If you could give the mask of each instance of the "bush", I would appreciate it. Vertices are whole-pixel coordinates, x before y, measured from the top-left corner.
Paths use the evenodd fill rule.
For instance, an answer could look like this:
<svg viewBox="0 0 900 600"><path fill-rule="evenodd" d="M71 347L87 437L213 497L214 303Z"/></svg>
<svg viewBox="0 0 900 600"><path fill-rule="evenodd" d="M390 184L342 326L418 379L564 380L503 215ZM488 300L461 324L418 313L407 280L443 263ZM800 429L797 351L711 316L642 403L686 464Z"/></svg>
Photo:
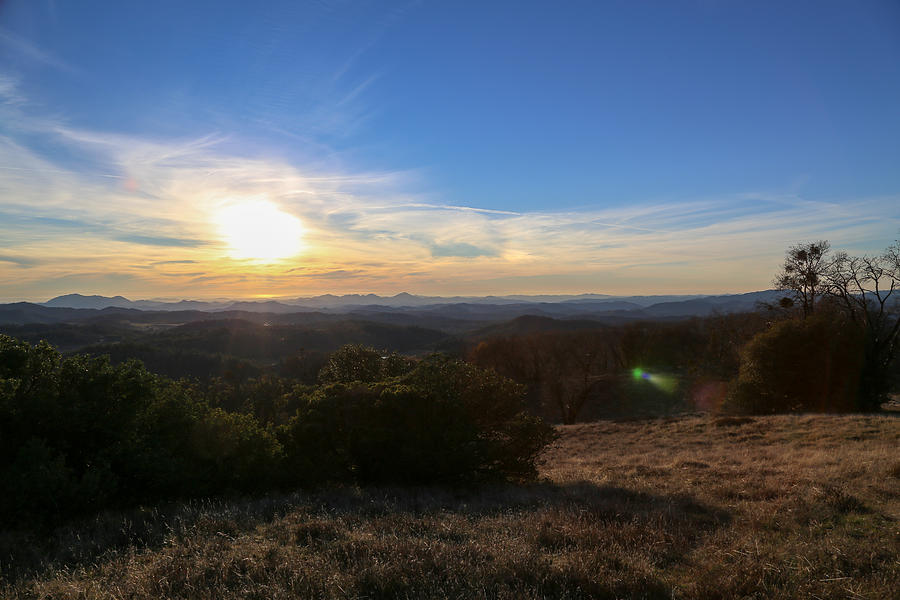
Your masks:
<svg viewBox="0 0 900 600"><path fill-rule="evenodd" d="M807 411L849 412L858 409L858 391L864 353L862 337L858 328L833 315L817 315L806 319L781 321L752 339L742 353L739 375L732 386L724 408L732 411L755 414Z"/></svg>
<svg viewBox="0 0 900 600"><path fill-rule="evenodd" d="M104 489L98 489L99 480L94 471L80 477L67 465L63 455L49 447L44 440L32 438L20 447L2 472L0 487L2 512L8 517L24 515L41 515L53 519L65 514L78 512L105 499Z"/></svg>
<svg viewBox="0 0 900 600"><path fill-rule="evenodd" d="M395 353L386 354L367 346L347 344L330 355L325 365L319 373L319 383L349 383L358 382L371 383L381 381L407 373L412 367L412 363Z"/></svg>
<svg viewBox="0 0 900 600"><path fill-rule="evenodd" d="M509 380L461 361L433 356L400 380L371 384L336 384L320 388L309 397L294 419L279 432L293 476L305 483L340 480L367 483L463 483L505 478L522 479L535 475L534 460L539 452L554 436L553 429L538 419L526 416L522 411L522 388Z"/></svg>
<svg viewBox="0 0 900 600"><path fill-rule="evenodd" d="M195 461L194 470L199 473L193 492L220 493L224 491L261 491L271 488L279 474L282 456L282 449L273 433L262 428L252 415L228 413L220 409L212 409L204 414L202 419L198 420L191 431L191 459ZM205 491L202 486L196 484L205 484Z"/></svg>
<svg viewBox="0 0 900 600"><path fill-rule="evenodd" d="M35 523L48 522L90 511L165 498L203 495L235 490L246 491L267 489L277 480L282 458L281 449L272 432L262 429L253 416L230 414L197 401L191 388L153 375L135 361L112 366L107 358L63 357L46 344L31 345L0 335L0 521L28 520Z"/></svg>
<svg viewBox="0 0 900 600"><path fill-rule="evenodd" d="M337 357L344 374L337 378L382 376L387 381L338 383L311 388L297 386L289 393L281 380L265 378L216 383L206 391L210 399L237 409L235 413L205 402L196 385L159 378L134 361L112 366L106 357L62 356L47 344L32 345L0 335L0 525L25 522L33 527L101 509L166 499L236 492L261 492L281 486L336 481L391 483L465 483L502 478L523 479L534 475L536 454L555 436L551 427L522 413L521 387L497 374L459 361L433 356L410 371L411 362L397 357L372 361L372 350L350 346ZM274 424L288 407L299 407L293 418L275 432ZM363 361L359 370L351 363L355 356Z"/></svg>

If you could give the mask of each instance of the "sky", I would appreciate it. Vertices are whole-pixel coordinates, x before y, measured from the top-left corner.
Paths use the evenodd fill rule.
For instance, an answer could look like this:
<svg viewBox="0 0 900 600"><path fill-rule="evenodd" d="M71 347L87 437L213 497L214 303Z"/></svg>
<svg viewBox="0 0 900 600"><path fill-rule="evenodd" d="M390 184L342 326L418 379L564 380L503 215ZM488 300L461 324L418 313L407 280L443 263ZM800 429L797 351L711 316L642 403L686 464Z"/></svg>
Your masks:
<svg viewBox="0 0 900 600"><path fill-rule="evenodd" d="M900 237L900 4L893 0L764 2L728 0L528 2L182 1L0 0L0 301L41 301L65 293L124 295L130 298L267 298L349 293L456 295L571 293L642 294L736 293L769 288L788 245L821 239L854 253L876 253Z"/></svg>

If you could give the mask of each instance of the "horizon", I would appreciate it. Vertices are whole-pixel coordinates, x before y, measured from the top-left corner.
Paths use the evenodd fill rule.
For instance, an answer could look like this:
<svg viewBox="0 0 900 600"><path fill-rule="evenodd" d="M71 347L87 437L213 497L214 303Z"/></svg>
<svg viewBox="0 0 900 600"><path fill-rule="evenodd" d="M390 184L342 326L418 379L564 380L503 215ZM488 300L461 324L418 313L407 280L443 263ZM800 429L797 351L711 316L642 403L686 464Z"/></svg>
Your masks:
<svg viewBox="0 0 900 600"><path fill-rule="evenodd" d="M106 299L121 299L132 303L143 302L150 302L172 304L182 302L219 303L250 303L283 302L320 299L329 296L337 299L358 297L363 298L373 296L383 299L393 299L406 296L415 298L448 300L459 299L478 299L497 298L501 299L518 298L562 298L597 297L605 299L639 298L692 298L732 296L778 291L773 288L745 292L729 293L688 294L666 294L658 293L636 294L607 294L599 292L586 292L570 294L500 294L468 295L462 294L450 296L423 294L419 294L403 291L392 294L382 294L358 292L351 292L339 294L331 294L327 293L308 296L262 296L232 297L153 297L147 298L129 297L121 294L109 295L72 292L62 294L45 299L18 299L0 298L0 305L6 304L27 303L43 305L56 300L73 297L87 299L101 298Z"/></svg>
<svg viewBox="0 0 900 600"><path fill-rule="evenodd" d="M450 297L601 294L615 296L740 294L769 289L789 245L823 239L854 254L877 253L900 237L900 13L896 2L708 3L577 3L563 8L535 2L489 5L367 2L302 5L282 0L250 11L236 2L79 5L15 0L0 4L0 291L3 301L38 301L70 293L137 298L263 300L368 293Z"/></svg>

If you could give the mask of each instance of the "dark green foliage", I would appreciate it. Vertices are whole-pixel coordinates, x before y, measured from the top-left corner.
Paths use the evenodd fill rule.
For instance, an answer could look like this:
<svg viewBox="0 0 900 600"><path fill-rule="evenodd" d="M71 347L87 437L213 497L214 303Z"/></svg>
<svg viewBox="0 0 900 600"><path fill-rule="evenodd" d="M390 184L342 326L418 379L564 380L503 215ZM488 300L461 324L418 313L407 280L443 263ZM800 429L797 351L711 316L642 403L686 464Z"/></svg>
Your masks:
<svg viewBox="0 0 900 600"><path fill-rule="evenodd" d="M219 493L224 490L254 491L269 488L278 475L282 453L281 447L273 435L261 427L251 415L228 413L220 409L213 409L206 413L196 424L191 433L191 453L201 474L198 480L206 482L205 494Z"/></svg>
<svg viewBox="0 0 900 600"><path fill-rule="evenodd" d="M280 447L272 434L262 430L253 417L227 414L197 402L186 387L158 378L134 361L112 366L107 359L78 356L64 358L46 344L34 346L0 335L0 512L4 521L21 517L48 521L101 508L169 497L256 489L270 480L280 458Z"/></svg>
<svg viewBox="0 0 900 600"><path fill-rule="evenodd" d="M291 401L294 388L305 389L310 386L295 384L290 380L268 374L246 379L215 378L206 384L197 386L197 395L203 397L211 407L220 408L226 411L251 415L263 426L284 424L293 414L298 406Z"/></svg>
<svg viewBox="0 0 900 600"><path fill-rule="evenodd" d="M255 377L268 373L307 384L315 384L329 354L349 343L361 343L405 353L421 352L434 349L447 338L447 334L434 329L355 320L344 317L307 313L284 315L240 314L248 320L233 318L234 313L212 315L203 313L157 313L141 312L121 321L112 314L91 322L17 325L0 325L0 332L34 343L45 339L64 352L77 352L97 356L108 355L114 364L133 359L141 360L151 372L171 378L189 377L205 382L216 377L232 378ZM141 327L131 324L130 319L147 320L149 326ZM172 327L163 324L180 322L184 324Z"/></svg>
<svg viewBox="0 0 900 600"><path fill-rule="evenodd" d="M80 477L65 463L65 456L49 447L45 441L30 437L12 456L8 457L2 473L3 480L0 486L3 498L0 502L4 516L11 517L34 514L55 516L68 511L76 512L98 495L93 482L98 478L87 475Z"/></svg>
<svg viewBox="0 0 900 600"><path fill-rule="evenodd" d="M287 356L295 355L301 348L313 352L332 352L346 344L359 343L391 348L399 352L410 352L432 347L447 337L443 332L411 326L400 326L341 318L332 322L320 322L313 326L301 324L256 323L239 319L221 319L199 321L153 332L139 337L142 344L158 348L176 348L180 351L204 353L211 355L219 354L256 362L273 362Z"/></svg>
<svg viewBox="0 0 900 600"><path fill-rule="evenodd" d="M412 371L412 362L393 355L386 358L367 347L347 347L337 355L344 374L384 381L336 383L312 389L271 375L214 379L209 385L172 381L152 374L136 361L113 365L106 357L74 356L65 358L44 342L34 346L0 334L0 526L22 521L30 525L51 524L78 514L170 498L205 496L233 492L258 492L284 487L332 481L393 483L438 482L469 483L488 479L533 477L535 456L554 435L551 427L521 413L521 388L507 379L459 361L431 357Z"/></svg>
<svg viewBox="0 0 900 600"><path fill-rule="evenodd" d="M442 434L450 437L461 451L469 447L478 463L477 470L485 477L527 478L535 474L534 461L539 451L554 438L555 434L552 428L539 419L526 415L523 411L523 387L491 370L486 370L465 362L439 355L434 355L420 363L402 382L420 395L425 401L438 407L438 416L443 419L448 431Z"/></svg>
<svg viewBox="0 0 900 600"><path fill-rule="evenodd" d="M302 350L281 360L278 366L278 375L283 378L296 380L304 384L315 384L318 378L318 374L325 365L327 360L327 354L320 352Z"/></svg>
<svg viewBox="0 0 900 600"><path fill-rule="evenodd" d="M220 354L186 349L176 344L163 344L155 345L147 343L119 342L85 347L78 351L96 356L108 355L112 363L119 363L134 359L139 360L152 372L173 378L194 377L204 380L217 375L221 375L230 369L234 369L236 361ZM250 365L245 363L244 368L250 368Z"/></svg>
<svg viewBox="0 0 900 600"><path fill-rule="evenodd" d="M319 382L324 383L348 383L359 382L370 383L384 380L404 374L411 369L413 363L394 353L389 354L358 344L344 345L331 355L325 365L319 373Z"/></svg>
<svg viewBox="0 0 900 600"><path fill-rule="evenodd" d="M897 384L893 369L900 341L900 305L895 294L900 287L900 241L895 242L879 255L852 256L842 251L831 254L828 241L820 241L812 244L802 244L788 249L783 271L776 279L776 285L792 294L793 299L801 303L803 317L809 317L820 306L831 312L839 312L842 319L849 321L859 330L864 342L861 351L863 358L855 408L864 411L877 411L890 397Z"/></svg>
<svg viewBox="0 0 900 600"><path fill-rule="evenodd" d="M858 392L864 352L862 335L858 328L835 314L819 314L805 319L795 319L778 322L768 330L756 336L743 351L739 376L734 383L727 399L725 408L739 412L759 414L802 411L845 412L858 410Z"/></svg>
<svg viewBox="0 0 900 600"><path fill-rule="evenodd" d="M423 361L409 374L395 382L371 384L335 384L317 389L280 434L291 468L301 479L311 482L326 480L350 480L366 482L420 483L440 482L461 483L500 478L526 478L534 475L534 460L537 454L554 436L552 428L522 412L521 387L491 371L486 371L463 362L435 356Z"/></svg>

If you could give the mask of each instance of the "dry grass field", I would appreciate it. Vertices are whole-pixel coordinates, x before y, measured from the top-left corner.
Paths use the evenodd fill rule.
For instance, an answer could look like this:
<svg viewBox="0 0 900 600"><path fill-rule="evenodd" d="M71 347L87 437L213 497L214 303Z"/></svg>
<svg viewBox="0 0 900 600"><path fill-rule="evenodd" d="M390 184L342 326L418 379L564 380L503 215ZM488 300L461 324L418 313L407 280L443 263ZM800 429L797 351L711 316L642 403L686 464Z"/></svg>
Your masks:
<svg viewBox="0 0 900 600"><path fill-rule="evenodd" d="M697 416L629 422L603 422L562 427L560 439L544 454L541 483L476 490L421 489L340 489L251 500L200 502L110 514L44 536L0 535L0 596L7 598L147 598L872 598L900 598L900 417L888 414L876 416L787 416L748 418Z"/></svg>

